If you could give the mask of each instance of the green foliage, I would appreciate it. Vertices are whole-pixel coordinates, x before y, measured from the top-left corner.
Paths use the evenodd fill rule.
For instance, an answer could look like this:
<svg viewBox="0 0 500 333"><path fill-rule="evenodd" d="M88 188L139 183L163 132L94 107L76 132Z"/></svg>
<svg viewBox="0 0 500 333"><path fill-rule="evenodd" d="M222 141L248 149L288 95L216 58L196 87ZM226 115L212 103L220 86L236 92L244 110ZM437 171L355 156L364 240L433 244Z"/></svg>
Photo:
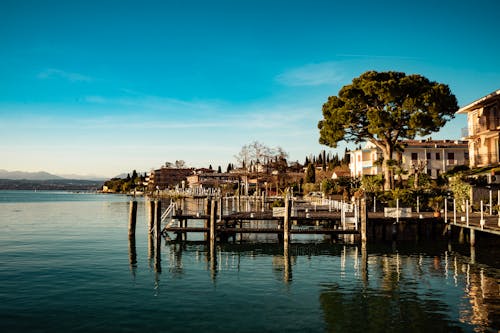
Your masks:
<svg viewBox="0 0 500 333"><path fill-rule="evenodd" d="M121 193L127 193L132 190L137 189L142 190L142 184L145 179L145 176L140 176L134 169L131 177L128 173L126 178L122 179L123 178L113 178L109 180L104 182L104 185L107 186L108 190L112 192Z"/></svg>
<svg viewBox="0 0 500 333"><path fill-rule="evenodd" d="M457 203L459 210L462 210L462 206L463 204L466 200L470 200L470 195L471 185L464 181L460 176L460 174L458 174L450 180L449 185L450 189L452 190L454 199L458 202Z"/></svg>
<svg viewBox="0 0 500 333"><path fill-rule="evenodd" d="M445 176L453 176L459 173L463 173L469 171L470 169L468 166L464 165L458 165L449 170L445 173Z"/></svg>
<svg viewBox="0 0 500 333"><path fill-rule="evenodd" d="M337 96L330 96L322 108L323 118L318 124L320 134L319 143L335 148L338 142L342 141L359 143L363 141L370 141L382 150L385 160L390 159L399 139L414 139L416 135L423 136L439 130L449 120L453 118L458 106L456 98L451 92L447 85L431 81L420 75L409 75L399 72L383 72L369 71L352 80L352 84L342 87ZM390 181L390 172L386 167L386 188Z"/></svg>
<svg viewBox="0 0 500 333"><path fill-rule="evenodd" d="M444 201L444 197L440 195L436 196L431 196L428 201L428 206L436 212L439 212Z"/></svg>
<svg viewBox="0 0 500 333"><path fill-rule="evenodd" d="M314 183L304 183L302 187L303 193L306 194L310 192L316 191L319 190L319 185L318 185Z"/></svg>
<svg viewBox="0 0 500 333"><path fill-rule="evenodd" d="M332 194L332 193L334 189L334 181L331 179L326 178L326 179L323 180L321 184L322 192L325 194Z"/></svg>
<svg viewBox="0 0 500 333"><path fill-rule="evenodd" d="M368 193L376 193L382 190L383 190L383 180L382 175L364 175L361 180L361 186L367 194Z"/></svg>
<svg viewBox="0 0 500 333"><path fill-rule="evenodd" d="M271 204L271 208L276 207L285 207L285 204L283 199L278 199L274 200Z"/></svg>
<svg viewBox="0 0 500 333"><path fill-rule="evenodd" d="M307 167L305 178L305 183L315 183L316 179L315 167L312 162Z"/></svg>
<svg viewBox="0 0 500 333"><path fill-rule="evenodd" d="M429 188L432 184L430 175L424 173L420 173L418 176L418 182L417 187L424 188ZM415 175L413 174L408 177L408 181L407 183L409 187L416 188L414 185L415 179Z"/></svg>

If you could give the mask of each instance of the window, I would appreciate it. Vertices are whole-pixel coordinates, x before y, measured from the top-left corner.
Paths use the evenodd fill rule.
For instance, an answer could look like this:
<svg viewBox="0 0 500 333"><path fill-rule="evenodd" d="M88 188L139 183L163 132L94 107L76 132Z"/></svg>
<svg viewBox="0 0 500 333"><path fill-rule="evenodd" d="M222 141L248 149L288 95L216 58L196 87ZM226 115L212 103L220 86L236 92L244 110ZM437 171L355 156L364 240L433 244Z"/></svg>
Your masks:
<svg viewBox="0 0 500 333"><path fill-rule="evenodd" d="M415 161L416 160L418 160L418 153L411 153L411 159Z"/></svg>
<svg viewBox="0 0 500 333"><path fill-rule="evenodd" d="M431 159L431 153L427 152L429 153L426 153L426 159L429 160Z"/></svg>
<svg viewBox="0 0 500 333"><path fill-rule="evenodd" d="M453 152L449 152L448 155L448 164L455 164L455 157Z"/></svg>
<svg viewBox="0 0 500 333"><path fill-rule="evenodd" d="M436 160L440 160L440 154L438 151L436 154Z"/></svg>

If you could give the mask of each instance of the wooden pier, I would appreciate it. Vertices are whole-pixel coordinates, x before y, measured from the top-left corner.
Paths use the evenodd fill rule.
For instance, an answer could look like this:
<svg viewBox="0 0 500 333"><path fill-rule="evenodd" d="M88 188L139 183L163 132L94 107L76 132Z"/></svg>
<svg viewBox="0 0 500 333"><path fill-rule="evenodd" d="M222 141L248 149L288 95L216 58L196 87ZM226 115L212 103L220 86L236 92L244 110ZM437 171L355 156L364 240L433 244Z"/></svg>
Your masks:
<svg viewBox="0 0 500 333"><path fill-rule="evenodd" d="M188 209L183 210L173 202L167 208L162 210L160 200L149 201L149 229L158 243L161 235L175 234L178 239L186 240L189 233L203 233L205 241L225 241L232 237L245 234L267 234L276 235L279 242L289 241L293 235L325 235L335 239L342 235L353 235L350 239L364 242L368 240L411 239L413 234L417 238L431 234L450 234L459 231L461 235L468 231L465 237L471 244L475 244L477 232L499 236L500 232L500 216L476 212L468 214L447 211L440 217L434 217L431 212L416 213L400 218L386 217L382 212L367 212L363 200L358 201L358 206L346 204L350 208L318 206L301 206L290 199L285 200L285 207L277 214L261 205L259 209L248 210L243 212L229 209L223 203L230 203L231 199L213 198L204 201L205 205L193 213ZM131 203L130 210L129 235L132 239L135 235L135 223L136 205Z"/></svg>

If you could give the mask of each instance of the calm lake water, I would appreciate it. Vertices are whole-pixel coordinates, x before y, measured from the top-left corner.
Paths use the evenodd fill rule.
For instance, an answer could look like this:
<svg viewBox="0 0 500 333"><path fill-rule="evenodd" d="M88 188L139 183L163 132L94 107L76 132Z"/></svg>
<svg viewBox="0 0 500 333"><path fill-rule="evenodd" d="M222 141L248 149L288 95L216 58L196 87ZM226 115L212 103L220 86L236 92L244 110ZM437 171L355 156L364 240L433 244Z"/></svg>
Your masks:
<svg viewBox="0 0 500 333"><path fill-rule="evenodd" d="M56 192L0 191L0 328L2 332L239 332L463 332L486 331L497 332L500 328L500 268L495 260L487 260L489 250L476 247L476 256L472 260L467 246L438 241L377 244L368 244L366 249L354 244L331 244L316 238L293 241L286 256L281 245L267 242L246 242L242 244L218 244L214 258L205 244L193 242L175 244L162 241L160 260L155 260L147 230L147 208L139 198L136 243L130 245L128 237L128 198L121 196Z"/></svg>

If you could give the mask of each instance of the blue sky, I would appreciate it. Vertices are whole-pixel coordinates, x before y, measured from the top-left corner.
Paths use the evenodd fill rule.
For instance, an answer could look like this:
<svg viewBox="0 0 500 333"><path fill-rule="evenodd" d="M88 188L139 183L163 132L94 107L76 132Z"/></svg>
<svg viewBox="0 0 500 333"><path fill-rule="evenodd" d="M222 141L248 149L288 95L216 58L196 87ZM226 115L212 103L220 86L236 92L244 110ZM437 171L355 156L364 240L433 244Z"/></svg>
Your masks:
<svg viewBox="0 0 500 333"><path fill-rule="evenodd" d="M184 160L190 166L227 166L244 145L256 140L271 147L281 146L290 156L290 160L302 161L307 154L335 150L319 145L317 123L321 118L321 108L328 96L337 94L340 88L367 70L393 70L421 74L433 80L448 84L462 106L500 88L500 52L498 18L500 6L497 1L327 1L218 0L112 1L42 1L2 0L0 7L0 169L31 171L42 170L58 174L92 174L110 177L134 169L145 171L159 167L167 161ZM432 138L458 139L467 122L463 116L458 116ZM340 144L341 155L345 146Z"/></svg>

